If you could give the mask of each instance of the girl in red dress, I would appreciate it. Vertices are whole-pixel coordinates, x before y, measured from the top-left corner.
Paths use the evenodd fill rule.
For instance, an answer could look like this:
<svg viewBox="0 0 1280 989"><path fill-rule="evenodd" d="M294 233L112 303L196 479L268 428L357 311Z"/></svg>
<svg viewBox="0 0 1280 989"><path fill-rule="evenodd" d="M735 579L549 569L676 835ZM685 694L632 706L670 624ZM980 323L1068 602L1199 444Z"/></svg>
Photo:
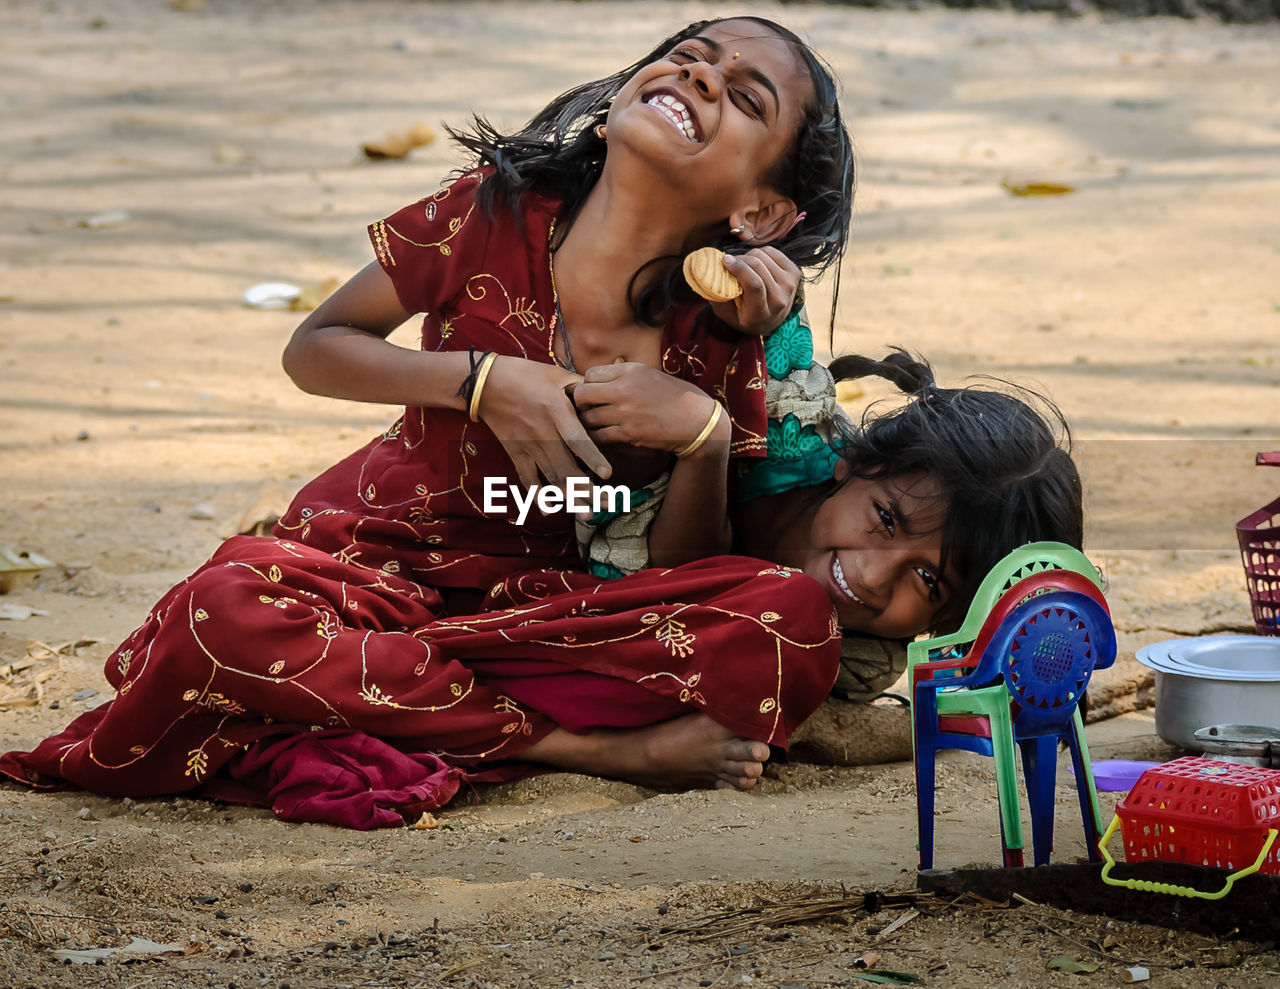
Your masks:
<svg viewBox="0 0 1280 989"><path fill-rule="evenodd" d="M29 752L0 757L0 771L36 787L75 786L132 797L189 790L270 802L281 817L373 827L448 801L464 775L493 780L551 766L652 783L752 787L768 755L823 699L835 676L841 624L909 636L927 628L982 556L946 558L946 505L964 500L924 469L902 475L877 453L838 487L797 502L771 546L759 531L740 548L762 558L715 557L731 548L727 490L738 464L765 454L761 335L790 312L799 272L838 263L847 234L853 162L829 74L797 37L768 21L742 18L690 26L623 72L564 94L517 135L501 136L481 122L464 140L480 164L445 189L370 227L376 260L304 321L284 356L288 372L305 389L353 399L405 403L405 416L383 435L303 488L271 538L233 538L202 568L168 593L107 662L116 697ZM576 459L604 480L651 476L656 463L670 467L670 485L648 541L653 569L606 583L579 571L570 516L485 511L485 478L556 485L580 471ZM851 558L839 580L831 577L832 546L856 550L872 537L861 520L884 501L892 518L874 532L906 548L891 580L917 582L912 607L881 606ZM730 249L743 299L710 310L690 297L678 274L680 257L707 243ZM569 395L587 369L619 361L616 374L597 372L588 433ZM405 351L384 338L414 312L425 313L422 351Z"/></svg>

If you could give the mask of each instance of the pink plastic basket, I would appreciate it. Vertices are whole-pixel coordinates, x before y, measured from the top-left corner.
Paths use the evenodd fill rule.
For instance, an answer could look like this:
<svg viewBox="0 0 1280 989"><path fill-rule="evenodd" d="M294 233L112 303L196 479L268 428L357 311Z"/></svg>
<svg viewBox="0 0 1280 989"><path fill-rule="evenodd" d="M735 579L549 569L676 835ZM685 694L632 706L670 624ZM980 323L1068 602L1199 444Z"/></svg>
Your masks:
<svg viewBox="0 0 1280 989"><path fill-rule="evenodd" d="M1233 869L1243 868L1256 861L1271 829L1280 828L1280 771L1187 756L1146 771L1115 810L1121 825L1127 863L1158 860ZM1259 871L1273 875L1280 874L1280 843L1276 843L1263 861Z"/></svg>
<svg viewBox="0 0 1280 989"><path fill-rule="evenodd" d="M1236 526L1256 630L1259 635L1280 635L1280 497L1238 522ZM1280 466L1280 452L1257 454L1257 465Z"/></svg>

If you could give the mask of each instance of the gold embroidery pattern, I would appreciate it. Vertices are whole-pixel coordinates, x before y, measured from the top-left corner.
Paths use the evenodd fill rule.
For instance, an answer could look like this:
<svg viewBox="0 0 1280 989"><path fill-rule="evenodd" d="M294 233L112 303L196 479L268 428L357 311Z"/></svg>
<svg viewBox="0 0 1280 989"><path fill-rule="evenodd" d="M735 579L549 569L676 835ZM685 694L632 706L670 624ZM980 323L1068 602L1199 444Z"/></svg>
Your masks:
<svg viewBox="0 0 1280 989"><path fill-rule="evenodd" d="M184 775L194 777L197 781L201 781L208 765L208 758L202 746L189 752Z"/></svg>
<svg viewBox="0 0 1280 989"><path fill-rule="evenodd" d="M386 232L387 226L384 220L378 220L372 226L372 239L377 259L381 264L393 267L397 264L391 252Z"/></svg>
<svg viewBox="0 0 1280 989"><path fill-rule="evenodd" d="M655 638L669 649L673 656L684 659L693 654L694 650L693 644L698 636L685 631L687 625L672 618L668 618L655 628Z"/></svg>
<svg viewBox="0 0 1280 989"><path fill-rule="evenodd" d="M428 242L417 242L406 236L384 221L380 221L376 226L384 229L401 241L412 246L425 249L435 248L443 256L449 256L453 253L449 243L458 234L472 214L475 208L474 202L462 218L452 217L447 224L448 232L447 236L438 241ZM390 249L388 244L388 254Z"/></svg>
<svg viewBox="0 0 1280 989"><path fill-rule="evenodd" d="M221 693L215 692L208 694L201 699L200 705L210 710L233 716L238 716L246 713L246 708L241 704L227 697Z"/></svg>

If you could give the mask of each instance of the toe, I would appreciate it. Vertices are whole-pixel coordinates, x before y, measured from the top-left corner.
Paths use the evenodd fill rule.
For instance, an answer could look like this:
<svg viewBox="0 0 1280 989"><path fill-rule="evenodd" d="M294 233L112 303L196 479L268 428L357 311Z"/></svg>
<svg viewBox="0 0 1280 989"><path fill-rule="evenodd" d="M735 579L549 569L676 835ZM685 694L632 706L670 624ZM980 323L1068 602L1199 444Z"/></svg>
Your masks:
<svg viewBox="0 0 1280 989"><path fill-rule="evenodd" d="M731 744L725 747L725 755L727 759L737 761L748 761L762 763L768 759L771 753L768 745L763 742L740 738L734 740Z"/></svg>
<svg viewBox="0 0 1280 989"><path fill-rule="evenodd" d="M763 764L755 761L745 762L730 761L722 765L720 772L721 776L729 778L757 778L763 775Z"/></svg>

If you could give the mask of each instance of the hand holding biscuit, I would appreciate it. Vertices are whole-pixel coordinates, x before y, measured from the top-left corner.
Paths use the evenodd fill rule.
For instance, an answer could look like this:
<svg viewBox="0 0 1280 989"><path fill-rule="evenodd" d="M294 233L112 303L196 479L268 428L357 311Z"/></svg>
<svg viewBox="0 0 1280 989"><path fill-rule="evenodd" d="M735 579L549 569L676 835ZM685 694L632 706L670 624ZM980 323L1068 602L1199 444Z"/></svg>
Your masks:
<svg viewBox="0 0 1280 989"><path fill-rule="evenodd" d="M712 302L713 312L723 321L738 331L748 335L766 336L782 324L791 308L800 285L801 277L798 267L778 249L768 246L753 249L742 255L726 255L711 247L692 252L685 260L684 269L686 278L695 291Z"/></svg>

